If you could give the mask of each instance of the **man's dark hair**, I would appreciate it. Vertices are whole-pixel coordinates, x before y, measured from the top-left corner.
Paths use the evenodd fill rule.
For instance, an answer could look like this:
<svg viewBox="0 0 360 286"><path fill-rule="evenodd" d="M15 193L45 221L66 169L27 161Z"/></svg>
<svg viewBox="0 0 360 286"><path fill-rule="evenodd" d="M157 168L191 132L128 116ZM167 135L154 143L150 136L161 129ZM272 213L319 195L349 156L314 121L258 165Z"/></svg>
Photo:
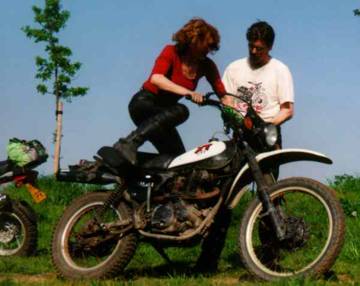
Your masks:
<svg viewBox="0 0 360 286"><path fill-rule="evenodd" d="M247 31L246 37L249 42L253 42L257 40L261 40L264 41L268 48L272 48L274 41L275 37L275 33L273 29L267 22L263 21L258 21L250 26Z"/></svg>

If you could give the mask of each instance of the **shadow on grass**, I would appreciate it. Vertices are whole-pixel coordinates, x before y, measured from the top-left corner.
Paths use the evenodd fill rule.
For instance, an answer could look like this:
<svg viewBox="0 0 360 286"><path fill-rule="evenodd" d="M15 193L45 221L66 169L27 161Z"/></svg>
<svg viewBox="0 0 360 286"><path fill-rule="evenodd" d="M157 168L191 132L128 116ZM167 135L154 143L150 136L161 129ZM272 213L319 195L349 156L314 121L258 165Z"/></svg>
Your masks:
<svg viewBox="0 0 360 286"><path fill-rule="evenodd" d="M124 278L131 279L142 276L157 278L168 278L169 276L173 276L192 277L200 274L195 272L193 267L187 262L173 262L169 264L164 264L152 267L134 268L127 269L123 274Z"/></svg>
<svg viewBox="0 0 360 286"><path fill-rule="evenodd" d="M232 268L235 270L244 269L244 266L239 256L240 255L236 253L232 253L226 257L225 260L227 263L231 265L231 269Z"/></svg>
<svg viewBox="0 0 360 286"><path fill-rule="evenodd" d="M244 268L240 260L236 254L234 254L223 260L228 264L225 270L221 266L218 271L212 272L198 272L194 269L193 265L188 262L183 261L173 262L170 264L163 264L156 266L151 267L135 268L129 268L121 275L123 279L134 280L141 277L154 278L167 278L171 277L194 278L199 278L203 277L210 278L219 275L234 274L239 275L239 282L253 282L257 281L256 277L249 274Z"/></svg>
<svg viewBox="0 0 360 286"><path fill-rule="evenodd" d="M41 248L37 250L34 256L36 257L40 257L41 256L50 254L50 250L46 248Z"/></svg>

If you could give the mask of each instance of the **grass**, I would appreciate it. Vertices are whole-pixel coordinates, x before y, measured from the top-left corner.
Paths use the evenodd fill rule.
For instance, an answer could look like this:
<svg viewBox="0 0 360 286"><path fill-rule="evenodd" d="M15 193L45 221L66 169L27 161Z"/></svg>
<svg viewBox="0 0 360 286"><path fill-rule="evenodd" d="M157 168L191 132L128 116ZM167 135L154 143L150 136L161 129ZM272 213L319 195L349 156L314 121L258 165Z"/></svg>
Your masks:
<svg viewBox="0 0 360 286"><path fill-rule="evenodd" d="M41 177L38 183L40 188L48 195L48 199L41 204L35 205L31 200L30 196L24 188L17 189L10 185L5 191L13 198L24 200L32 205L38 217L38 225L39 237L38 250L35 256L29 257L6 257L0 258L0 285L90 285L94 286L101 285L233 285L336 285L360 285L360 178L345 175L339 176L328 182L330 186L336 189L346 214L346 242L334 266L327 276L317 280L297 278L270 283L258 281L249 275L242 266L237 255L237 241L238 229L243 209L252 197L248 194L234 213L231 225L221 259L218 273L208 277L188 275L189 271L193 266L200 251L199 247L187 248L170 248L166 250L174 265L167 265L159 255L152 247L141 243L135 255L124 274L117 279L105 281L68 281L57 278L51 263L50 244L53 229L58 219L72 199L83 193L96 190L98 186L89 186L78 184L63 183L57 182L51 177Z"/></svg>

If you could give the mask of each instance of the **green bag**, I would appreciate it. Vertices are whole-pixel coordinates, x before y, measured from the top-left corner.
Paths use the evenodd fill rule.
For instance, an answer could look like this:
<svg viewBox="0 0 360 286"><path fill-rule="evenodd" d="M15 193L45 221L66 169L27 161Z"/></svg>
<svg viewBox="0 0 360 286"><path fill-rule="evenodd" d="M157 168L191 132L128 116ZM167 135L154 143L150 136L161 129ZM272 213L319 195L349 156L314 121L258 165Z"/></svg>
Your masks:
<svg viewBox="0 0 360 286"><path fill-rule="evenodd" d="M41 163L47 160L48 155L44 146L37 140L32 140L28 141L24 140L21 140L17 138L11 138L7 146L7 151L8 159L18 166L22 167L30 163Z"/></svg>

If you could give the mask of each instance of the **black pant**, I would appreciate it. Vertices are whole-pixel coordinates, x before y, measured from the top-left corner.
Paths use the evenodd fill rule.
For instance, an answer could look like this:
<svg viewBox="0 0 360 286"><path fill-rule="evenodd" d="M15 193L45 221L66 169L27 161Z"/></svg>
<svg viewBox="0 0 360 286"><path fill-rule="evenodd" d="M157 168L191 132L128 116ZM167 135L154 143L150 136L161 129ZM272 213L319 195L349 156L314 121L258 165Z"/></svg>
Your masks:
<svg viewBox="0 0 360 286"><path fill-rule="evenodd" d="M195 267L196 272L208 273L215 272L218 266L220 256L226 241L227 232L230 226L232 214L232 210L228 209L224 206L222 206L215 218L208 235L204 240L201 247L201 251L200 255L197 260Z"/></svg>
<svg viewBox="0 0 360 286"><path fill-rule="evenodd" d="M185 152L185 147L179 134L175 127L188 119L189 113L188 109L185 105L177 103L176 101L166 100L143 89L134 95L129 104L129 111L131 118L136 125L137 126L156 118L163 116L169 118L169 120L165 120L168 124L162 124L162 127L156 132L150 135L148 139L153 144L160 154L168 154L179 155Z"/></svg>

